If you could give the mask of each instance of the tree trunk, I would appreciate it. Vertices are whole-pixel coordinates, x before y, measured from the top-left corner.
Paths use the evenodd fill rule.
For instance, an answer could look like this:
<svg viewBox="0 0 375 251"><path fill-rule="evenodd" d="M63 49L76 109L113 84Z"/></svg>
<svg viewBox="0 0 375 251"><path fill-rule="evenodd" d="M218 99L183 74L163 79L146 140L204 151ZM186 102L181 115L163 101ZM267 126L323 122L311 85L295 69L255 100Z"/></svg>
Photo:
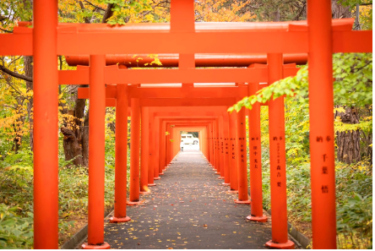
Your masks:
<svg viewBox="0 0 375 251"><path fill-rule="evenodd" d="M110 130L114 133L115 133L116 126L115 125L115 121L111 121L113 122L108 122L107 125ZM107 107L106 110L106 114L110 114L112 115L114 114L114 110L110 108Z"/></svg>
<svg viewBox="0 0 375 251"><path fill-rule="evenodd" d="M33 95L29 95L31 96L28 96L27 111L29 120L29 124L30 142L30 146L32 152L33 150L33 114L32 110L33 106ZM31 56L24 56L24 67L25 75L32 78L33 76L33 57ZM27 93L34 91L33 90L33 82L30 82L26 81L26 85Z"/></svg>
<svg viewBox="0 0 375 251"><path fill-rule="evenodd" d="M346 6L342 6L339 2L338 0L331 0L332 12L332 18L336 19L347 18L351 18L351 12L350 8Z"/></svg>
<svg viewBox="0 0 375 251"><path fill-rule="evenodd" d="M361 160L360 147L360 130L355 131L339 132L336 133L337 149L337 156L338 160L344 162L348 164L356 162ZM341 5L338 0L332 0L332 18L348 18L352 17L350 8L345 6ZM346 108L346 112L342 113L336 112L335 117L340 116L343 123L350 124L359 124L359 119L358 112L356 108L352 107L353 108Z"/></svg>
<svg viewBox="0 0 375 251"><path fill-rule="evenodd" d="M82 150L78 143L78 140L76 136L76 132L65 127L62 127L61 130L64 136L64 140L63 144L65 156L65 160L70 160L74 159L73 164L76 166L82 165Z"/></svg>
<svg viewBox="0 0 375 251"><path fill-rule="evenodd" d="M361 160L360 147L360 133L359 129L354 131L338 132L336 133L337 137L336 136L337 146L337 157L339 161L349 164L357 162ZM340 116L342 122L346 124L358 124L359 122L358 116L357 109L353 108L346 108L345 113L336 112L335 117Z"/></svg>
<svg viewBox="0 0 375 251"><path fill-rule="evenodd" d="M82 141L82 146L83 164L86 166L88 166L89 145L89 144L89 109L85 117L83 130Z"/></svg>
<svg viewBox="0 0 375 251"><path fill-rule="evenodd" d="M83 128L83 122L85 106L85 100L77 99L77 92L75 89L72 93L75 97L75 106L74 110L68 112L63 110L62 112L69 115L74 116L73 120L66 121L60 131L64 134L63 145L65 157L65 160L68 161L75 158L73 162L75 166L80 166L84 165L83 156L83 148L82 139L84 129Z"/></svg>
<svg viewBox="0 0 375 251"><path fill-rule="evenodd" d="M75 90L73 94L75 95L75 106L73 115L75 116L74 122L71 128L65 128L70 130L69 134L65 129L66 136L62 130L67 126L62 127L61 130L64 135L64 147L65 159L69 160L75 157L74 164L79 165L88 166L89 138L89 110L85 115L85 108L86 100L80 99L77 98L77 90ZM113 15L112 7L113 9L114 4L108 4L102 22L106 24L106 20ZM88 87L88 85L81 85L78 87ZM91 22L87 19L85 19L86 24ZM84 9L83 5L80 1L81 8ZM82 119L84 121L82 124Z"/></svg>
<svg viewBox="0 0 375 251"><path fill-rule="evenodd" d="M15 135L13 139L14 144L12 148L12 152L13 151L16 153L18 153L18 149L19 150L22 143L22 139L24 135L23 126L25 121L25 117L23 115L24 110L23 109L23 105L24 99L20 97L19 97L17 98L16 99L18 104L15 110L15 112L18 116L18 117L13 124L14 131Z"/></svg>
<svg viewBox="0 0 375 251"><path fill-rule="evenodd" d="M113 7L114 9L114 4L111 3L107 5L107 8L103 16L102 23L107 23L107 19L108 19L115 13L112 10Z"/></svg>

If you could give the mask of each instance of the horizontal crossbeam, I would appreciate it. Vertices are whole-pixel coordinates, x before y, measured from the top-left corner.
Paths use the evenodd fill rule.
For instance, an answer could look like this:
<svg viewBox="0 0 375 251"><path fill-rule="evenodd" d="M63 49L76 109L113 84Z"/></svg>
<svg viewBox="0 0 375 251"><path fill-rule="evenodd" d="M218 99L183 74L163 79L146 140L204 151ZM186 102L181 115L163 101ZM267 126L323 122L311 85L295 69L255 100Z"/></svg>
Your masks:
<svg viewBox="0 0 375 251"><path fill-rule="evenodd" d="M234 105L238 99L234 98L224 98L226 99L220 98L188 98L170 99L162 98L154 99L140 99L140 106L145 107L169 107L192 106L204 106L208 107L217 106L221 106L228 107ZM110 99L106 99L106 107L116 107L116 99L108 98Z"/></svg>
<svg viewBox="0 0 375 251"><path fill-rule="evenodd" d="M267 54L195 54L194 57L196 67L247 67L252 64L256 63L265 64L267 63ZM106 66L115 65L123 65L129 68L136 67L158 68L169 67L179 67L180 63L180 59L179 54L159 54L158 57L162 65L158 65L152 62L155 60L146 54L138 54L135 56L132 54L110 54L106 56ZM89 66L89 55L79 55L75 56L65 55L66 61L70 66ZM295 63L301 65L306 64L308 56L305 52L301 54L284 54L283 57L284 63Z"/></svg>
<svg viewBox="0 0 375 251"><path fill-rule="evenodd" d="M58 55L105 54L136 54L142 53L146 54L179 53L191 54L198 53L308 53L308 31L302 31L289 32L281 31L276 31L264 32L250 31L244 32L234 31L232 32L189 32L173 33L165 32L161 33L153 32L145 33L141 32L125 33L105 33L101 32L95 33L60 33L58 36L58 44L57 51ZM334 53L343 52L372 52L372 31L332 31L333 38L332 45ZM20 34L0 34L0 56L23 55L33 55L32 46L32 33Z"/></svg>
<svg viewBox="0 0 375 251"><path fill-rule="evenodd" d="M135 83L149 84L162 83L207 83L248 82L256 83L268 81L268 72L266 66L259 68L248 68L226 69L177 69L137 70L120 69L116 66L105 67L105 74L104 81L106 84ZM59 71L59 85L74 85L89 84L89 67L81 67L80 70ZM293 76L297 73L298 69L293 65L284 65L284 77Z"/></svg>
<svg viewBox="0 0 375 251"><path fill-rule="evenodd" d="M248 95L248 85L239 85L241 86L227 87L209 87L177 88L141 88L133 86L128 88L128 98L140 98L144 99L155 98L165 98L163 99L171 98L169 99L176 98L242 98ZM106 88L106 98L117 98L117 90L116 86L112 85L108 85ZM78 99L89 99L89 88L78 88Z"/></svg>

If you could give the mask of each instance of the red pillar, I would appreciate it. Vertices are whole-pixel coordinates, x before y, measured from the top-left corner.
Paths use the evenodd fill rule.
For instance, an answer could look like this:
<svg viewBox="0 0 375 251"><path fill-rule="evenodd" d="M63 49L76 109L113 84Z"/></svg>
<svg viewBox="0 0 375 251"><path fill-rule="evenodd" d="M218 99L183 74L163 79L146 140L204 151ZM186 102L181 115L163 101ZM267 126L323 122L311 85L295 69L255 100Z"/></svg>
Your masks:
<svg viewBox="0 0 375 251"><path fill-rule="evenodd" d="M214 171L215 169L214 164L215 164L214 147L215 149L214 140L214 124L213 122L209 124L209 131L210 147L210 161L211 167L212 167Z"/></svg>
<svg viewBox="0 0 375 251"><path fill-rule="evenodd" d="M238 174L238 199L234 202L241 204L250 204L250 201L248 197L248 192L247 169L247 157L246 134L246 111L243 107L237 114L237 129L238 151L238 155L237 162L238 170L237 168Z"/></svg>
<svg viewBox="0 0 375 251"><path fill-rule="evenodd" d="M209 164L211 164L212 157L211 152L210 136L210 132L211 132L210 128L210 124L208 124L206 128L207 146L207 159Z"/></svg>
<svg viewBox="0 0 375 251"><path fill-rule="evenodd" d="M57 1L43 0L34 0L33 46L34 64L34 193L34 249L58 249L58 132L58 89L57 46Z"/></svg>
<svg viewBox="0 0 375 251"><path fill-rule="evenodd" d="M89 195L88 202L88 243L83 243L82 248L87 249L106 249L110 248L109 244L104 242L104 198L105 164L105 88L104 79L105 55L90 55L90 68L89 72L90 86L89 135Z"/></svg>
<svg viewBox="0 0 375 251"><path fill-rule="evenodd" d="M150 107L149 110L149 143L148 141L149 146L148 149L149 149L148 168L148 185L149 187L157 185L154 182L154 176L155 150L153 146L154 129L153 128L153 119L154 119L150 110Z"/></svg>
<svg viewBox="0 0 375 251"><path fill-rule="evenodd" d="M219 151L218 149L219 155L219 161L220 159L219 166L219 172L220 174L219 179L224 179L225 170L224 169L225 165L224 160L224 138L223 121L223 117L221 116L219 116L218 123L219 141L218 139L219 145Z"/></svg>
<svg viewBox="0 0 375 251"><path fill-rule="evenodd" d="M219 138L219 134L218 117L215 121L215 128L214 132L215 142L215 166L214 166L216 170L216 174L220 175L220 153L219 155L220 149Z"/></svg>
<svg viewBox="0 0 375 251"><path fill-rule="evenodd" d="M214 151L213 134L213 125L212 121L209 125L209 133L210 137L209 135L210 141L210 163L212 168L215 168L213 167L214 163Z"/></svg>
<svg viewBox="0 0 375 251"><path fill-rule="evenodd" d="M140 161L139 157L140 143L140 110L139 99L133 98L131 100L131 140L130 173L130 197L127 203L129 205L137 205L143 202L139 202L140 195L140 185L139 172L140 174L139 165Z"/></svg>
<svg viewBox="0 0 375 251"><path fill-rule="evenodd" d="M253 106L251 110L249 110L249 138L250 170L250 183L251 205L251 214L246 218L252 221L263 222L267 222L267 216L263 214L262 193L262 180L261 147L261 139L260 116L260 105L257 101ZM257 92L259 87L258 83L249 83L248 87L249 89L249 95L253 95Z"/></svg>
<svg viewBox="0 0 375 251"><path fill-rule="evenodd" d="M165 169L169 162L170 156L171 156L170 149L170 145L169 143L172 138L172 128L170 127L171 125L170 123L166 123L165 126L165 132L167 132L168 130L169 135L166 135L164 132L163 138L164 142L165 156L164 161L162 167L162 168L163 173Z"/></svg>
<svg viewBox="0 0 375 251"><path fill-rule="evenodd" d="M154 140L155 158L154 175L154 180L156 180L160 179L159 173L159 167L160 149L159 141L160 137L160 125L159 120L156 116L154 119L154 132L155 134L153 138Z"/></svg>
<svg viewBox="0 0 375 251"><path fill-rule="evenodd" d="M216 167L215 166L216 162L215 157L216 159L215 150L215 123L213 120L211 124L210 123L211 129L210 137L211 141L211 150L212 154L211 161L211 166L214 171L216 171Z"/></svg>
<svg viewBox="0 0 375 251"><path fill-rule="evenodd" d="M237 132L237 126L236 124L237 116L236 112L233 112L229 114L229 129L230 135L229 133L230 141L230 169L231 167L230 174L230 184L231 192L236 193L238 192L238 171L237 173L238 167L237 159L238 157L238 153Z"/></svg>
<svg viewBox="0 0 375 251"><path fill-rule="evenodd" d="M166 164L167 167L173 159L174 158L173 151L173 147L174 141L170 141L168 138L167 144L169 145L169 158ZM172 127L171 126L168 130L170 131L170 136L169 138L173 140L174 138L174 131Z"/></svg>
<svg viewBox="0 0 375 251"><path fill-rule="evenodd" d="M217 160L216 143L216 121L214 120L212 124L212 138L213 154L213 163L212 165L215 172L216 170L215 174L217 171L217 163L216 165Z"/></svg>
<svg viewBox="0 0 375 251"><path fill-rule="evenodd" d="M308 57L309 67L309 92L310 114L310 142L311 164L311 184L312 206L312 222L313 244L314 249L336 249L336 223L335 168L334 137L333 98L332 54L331 11L331 2L320 0L308 0L308 7L309 45L309 53Z"/></svg>
<svg viewBox="0 0 375 251"><path fill-rule="evenodd" d="M140 193L143 194L147 194L151 192L149 188L148 187L148 172L149 144L149 108L147 107L142 107L141 114L141 178Z"/></svg>
<svg viewBox="0 0 375 251"><path fill-rule="evenodd" d="M207 124L206 128L206 132L205 136L206 136L205 140L206 140L207 151L207 155L206 157L209 164L210 162L210 145L209 141L210 143L209 134L209 125Z"/></svg>
<svg viewBox="0 0 375 251"><path fill-rule="evenodd" d="M230 152L229 145L230 141L229 140L229 116L227 112L225 111L223 115L223 131L224 133L223 137L224 141L224 185L230 185L230 159L229 150Z"/></svg>
<svg viewBox="0 0 375 251"><path fill-rule="evenodd" d="M159 125L160 130L159 131L159 147L158 145L159 153L159 175L164 175L163 170L165 165L166 159L166 122L160 120Z"/></svg>
<svg viewBox="0 0 375 251"><path fill-rule="evenodd" d="M270 158L270 166L271 170L270 174L271 190L272 229L272 240L266 243L266 246L273 248L294 248L294 243L288 239L287 212L286 181L285 132L284 109L284 97L280 97L269 101L269 124ZM269 83L273 83L283 77L283 58L282 54L268 54L268 75Z"/></svg>
<svg viewBox="0 0 375 251"><path fill-rule="evenodd" d="M131 220L126 213L127 185L127 139L128 123L127 119L128 111L127 84L117 84L116 117L115 145L115 194L114 213L114 217L109 218L111 223L126 222Z"/></svg>

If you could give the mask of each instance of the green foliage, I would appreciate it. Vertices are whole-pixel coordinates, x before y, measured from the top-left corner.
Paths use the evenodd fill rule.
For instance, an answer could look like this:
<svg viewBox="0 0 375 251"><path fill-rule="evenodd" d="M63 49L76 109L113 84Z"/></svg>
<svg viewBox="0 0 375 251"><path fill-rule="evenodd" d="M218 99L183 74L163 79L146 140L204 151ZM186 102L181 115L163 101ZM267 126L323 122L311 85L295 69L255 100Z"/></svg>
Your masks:
<svg viewBox="0 0 375 251"><path fill-rule="evenodd" d="M32 152L29 149L25 150L21 150L16 154L8 154L0 163L0 248L32 248L33 242L33 207L32 203L33 193L33 163ZM68 219L72 216L83 215L87 215L88 197L88 171L86 167L79 167L71 168L67 166L72 161L66 161L60 146L59 160L59 233L68 232L75 222ZM106 142L105 175L105 207L113 207L114 191L114 134L110 130L106 130L107 135ZM130 162L128 160L128 179L129 177L129 166ZM62 140L59 145L62 146Z"/></svg>
<svg viewBox="0 0 375 251"><path fill-rule="evenodd" d="M347 7L351 10L353 14L352 16L354 17L356 12L357 4L359 7L359 17L358 15L361 30L372 30L372 0L338 0L339 3L345 7Z"/></svg>
<svg viewBox="0 0 375 251"><path fill-rule="evenodd" d="M32 248L33 242L33 214L29 211L25 217L18 217L16 212L22 208L14 207L10 207L4 204L0 203L0 249L19 248L21 247L26 248Z"/></svg>
<svg viewBox="0 0 375 251"><path fill-rule="evenodd" d="M113 4L113 6L112 10L115 14L109 19L108 20L108 24L115 25L124 25L126 24L126 20L130 19L133 15L138 15L143 13L152 11L151 3L147 0L136 1L136 0L127 1L119 0L107 0L106 2L109 4ZM145 17L149 21L153 21L155 17L151 14Z"/></svg>
<svg viewBox="0 0 375 251"><path fill-rule="evenodd" d="M333 66L334 76L336 80L334 83L334 91L335 105L359 107L363 107L366 105L372 105L372 53L362 54L348 53L334 54L334 62Z"/></svg>
<svg viewBox="0 0 375 251"><path fill-rule="evenodd" d="M238 111L244 107L250 109L255 102L262 103L283 96L285 97L285 123L286 143L288 216L293 223L298 222L307 223L311 222L311 199L309 137L308 68L303 65L296 76L287 78L274 83L260 91L255 95L245 98L232 107L228 111ZM366 248L371 246L372 224L372 168L371 161L366 160L350 165L336 162L337 227L338 231L338 244L340 248ZM336 106L352 106L364 109L372 106L372 54L335 54L333 73L336 78L334 85L334 99ZM269 144L268 123L268 107L261 106L261 130L263 178L263 204L265 208L270 208L271 199L270 192ZM372 130L372 116L361 119L360 124L343 124L338 118L335 122L335 131L360 130L370 134ZM342 108L335 108L335 111L341 112L346 111Z"/></svg>
<svg viewBox="0 0 375 251"><path fill-rule="evenodd" d="M10 1L0 1L0 11L1 9L0 15L2 22L0 22L0 28L3 28L11 32L16 25L15 20L21 20L25 21L33 19L32 18L32 13L31 2L29 1L17 0L14 0Z"/></svg>
<svg viewBox="0 0 375 251"><path fill-rule="evenodd" d="M338 248L369 248L371 244L372 228L372 168L371 163L366 160L355 165L347 165L340 163L336 163L337 229L339 237ZM291 158L287 158L287 200L289 220L293 222L298 222L307 223L311 222L311 198L310 175L310 163L308 162L299 164ZM271 208L270 179L269 156L269 152L267 147L262 147L263 185L263 206L267 209Z"/></svg>
<svg viewBox="0 0 375 251"><path fill-rule="evenodd" d="M278 14L280 22L281 21L302 20L306 19L305 13L306 7L306 1L300 0L295 0L291 2L287 1L279 0L252 0L250 8L254 10L254 11L257 16L257 20L262 21L275 21L276 12Z"/></svg>
<svg viewBox="0 0 375 251"><path fill-rule="evenodd" d="M333 85L334 89L334 97L335 105L362 107L368 105L372 105L372 53L362 54L354 54L348 53L346 54L335 54L333 58L333 75L336 80ZM254 95L244 98L236 104L228 109L229 112L238 111L243 107L250 109L256 102L263 103L284 96L292 98L302 103L308 102L308 65L301 67L296 76L292 77L288 77L271 84L267 87L263 88Z"/></svg>
<svg viewBox="0 0 375 251"><path fill-rule="evenodd" d="M368 206L372 204L372 165L370 160L367 159L348 166L342 163L336 163L336 185L337 193L336 193L338 204L338 226L340 230L349 232L352 231L359 231L367 236L371 231L372 213L372 209Z"/></svg>

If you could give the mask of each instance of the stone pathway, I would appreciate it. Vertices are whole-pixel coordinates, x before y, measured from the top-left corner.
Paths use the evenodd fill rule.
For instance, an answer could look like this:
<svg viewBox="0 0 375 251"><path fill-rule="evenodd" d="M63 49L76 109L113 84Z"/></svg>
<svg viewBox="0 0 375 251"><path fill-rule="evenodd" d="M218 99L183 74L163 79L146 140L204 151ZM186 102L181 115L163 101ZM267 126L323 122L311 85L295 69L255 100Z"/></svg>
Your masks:
<svg viewBox="0 0 375 251"><path fill-rule="evenodd" d="M128 206L127 212L132 221L126 223L116 224L105 223L105 241L110 244L111 248L128 249L228 249L256 249L267 248L263 245L271 239L271 223L258 223L247 221L245 217L250 214L250 206L234 204L235 195L227 193L228 187L222 185L222 182L214 172L201 152L194 152L180 152L160 180L156 181L157 186L151 187L152 194L141 196L146 201L144 205L132 207Z"/></svg>

